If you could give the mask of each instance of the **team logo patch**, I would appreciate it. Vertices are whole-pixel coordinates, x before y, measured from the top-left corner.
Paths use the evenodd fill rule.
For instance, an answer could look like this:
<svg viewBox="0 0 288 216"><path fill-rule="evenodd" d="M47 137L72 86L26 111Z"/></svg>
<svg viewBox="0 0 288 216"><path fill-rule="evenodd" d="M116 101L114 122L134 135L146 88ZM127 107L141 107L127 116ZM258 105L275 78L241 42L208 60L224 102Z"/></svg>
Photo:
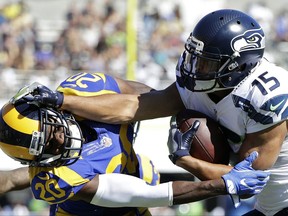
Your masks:
<svg viewBox="0 0 288 216"><path fill-rule="evenodd" d="M282 94L284 95L279 95L272 98L271 98L262 105L261 108L262 109L266 111L268 111L276 113L278 115L285 109L286 111L287 107L287 100L288 95L286 94Z"/></svg>
<svg viewBox="0 0 288 216"><path fill-rule="evenodd" d="M102 134L96 142L93 142L89 144L85 144L87 145L83 152L87 152L87 155L90 155L106 148L109 148L113 143L111 138L107 136Z"/></svg>
<svg viewBox="0 0 288 216"><path fill-rule="evenodd" d="M249 30L240 35L239 35L235 37L231 40L231 47L233 50L234 51L240 52L252 50L263 49L265 48L265 39L263 35L261 34L262 30L260 29L256 29L252 30Z"/></svg>
<svg viewBox="0 0 288 216"><path fill-rule="evenodd" d="M102 137L101 141L100 142L100 146L102 146L104 148L110 147L112 144L112 139L108 137L104 137L106 136Z"/></svg>

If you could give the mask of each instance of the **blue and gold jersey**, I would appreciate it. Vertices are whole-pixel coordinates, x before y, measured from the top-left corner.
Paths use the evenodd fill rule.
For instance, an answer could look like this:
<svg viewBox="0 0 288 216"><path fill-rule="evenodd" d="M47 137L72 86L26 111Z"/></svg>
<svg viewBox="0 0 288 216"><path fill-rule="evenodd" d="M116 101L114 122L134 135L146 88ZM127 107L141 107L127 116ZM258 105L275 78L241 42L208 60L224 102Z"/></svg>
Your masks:
<svg viewBox="0 0 288 216"><path fill-rule="evenodd" d="M109 173L122 173L132 175L143 179L149 184L154 185L159 183L159 174L155 169L153 163L147 158L136 154L133 149L133 124L123 124L121 125L107 124L80 118L77 120L82 130L86 140L80 159L72 165L53 168L49 167L30 167L31 188L36 199L40 199L49 202L52 206L51 211L51 215L144 215L150 215L148 208L106 208L93 205L86 202L73 200L73 196L88 182L98 174ZM61 83L57 90L65 94L85 96L92 96L104 94L116 94L121 93L116 81L110 76L100 73L88 74L90 73L79 73L68 78Z"/></svg>

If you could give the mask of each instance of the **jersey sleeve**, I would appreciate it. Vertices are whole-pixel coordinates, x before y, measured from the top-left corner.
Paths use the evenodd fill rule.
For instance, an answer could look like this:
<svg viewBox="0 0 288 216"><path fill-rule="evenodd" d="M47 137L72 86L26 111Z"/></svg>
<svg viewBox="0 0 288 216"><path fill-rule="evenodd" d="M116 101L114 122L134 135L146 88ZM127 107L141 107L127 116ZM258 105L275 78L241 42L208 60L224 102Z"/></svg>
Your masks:
<svg viewBox="0 0 288 216"><path fill-rule="evenodd" d="M288 114L288 90L286 86L286 80L285 76L281 76L286 73L280 69L276 67L271 68L267 68L273 71L269 73L264 70L259 76L257 73L257 77L252 77L250 84L242 88L242 95L233 95L234 104L239 107L247 113L247 133L251 133L263 130L272 126L280 122L287 120Z"/></svg>
<svg viewBox="0 0 288 216"><path fill-rule="evenodd" d="M288 108L287 99L288 94L286 95L277 95L270 98L266 100L261 102L257 100L257 97L251 100L251 108L249 114L249 119L247 127L247 133L250 133L260 131L270 127L280 122L287 120Z"/></svg>
<svg viewBox="0 0 288 216"><path fill-rule="evenodd" d="M103 73L88 73L83 72L76 74L69 77L61 83L57 89L57 91L63 92L63 93L68 95L89 96L95 96L105 94L111 94L120 93L120 90L118 85L116 81L113 77Z"/></svg>

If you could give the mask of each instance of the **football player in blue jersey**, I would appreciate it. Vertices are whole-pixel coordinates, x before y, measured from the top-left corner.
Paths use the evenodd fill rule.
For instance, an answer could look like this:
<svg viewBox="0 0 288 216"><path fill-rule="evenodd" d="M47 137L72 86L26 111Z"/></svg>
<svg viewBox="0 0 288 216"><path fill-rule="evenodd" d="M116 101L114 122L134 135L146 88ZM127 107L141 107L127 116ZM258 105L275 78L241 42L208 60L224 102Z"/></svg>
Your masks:
<svg viewBox="0 0 288 216"><path fill-rule="evenodd" d="M255 210L246 215L288 215L288 138L287 134L288 102L288 92L287 83L288 71L270 62L264 57L265 41L265 36L261 27L252 17L238 10L222 9L210 13L200 19L186 41L184 51L179 58L176 70L176 81L165 89L142 94L103 95L89 98L85 97L65 96L63 101L53 94L46 96L42 95L35 97L35 100L70 111L74 114L99 121L113 123L130 122L174 115L184 108L202 112L216 120L227 129L225 133L229 141L230 147L240 160L256 149L259 153L259 157L253 164L254 169L271 170L271 177L263 191L256 198ZM187 151L178 151L170 147L172 155L177 156L176 164L188 170L202 180L218 178L233 167L223 165L207 163L190 156ZM181 141L175 139L176 143L181 146ZM123 106L115 106L119 103Z"/></svg>
<svg viewBox="0 0 288 216"><path fill-rule="evenodd" d="M8 156L30 166L10 171L1 171L0 176L0 189L1 193L30 186L35 198L43 200L51 204L51 215L150 215L148 207L167 206L195 201L223 194L258 194L263 188L269 178L269 173L254 170L251 165L258 155L256 151L240 163L229 173L218 179L204 182L179 181L159 184L159 174L154 167L152 161L135 153L133 149L133 123L121 124L108 124L73 115L67 112L47 107L33 99L38 96L48 96L49 103L53 102L50 97L53 92L38 83L34 83L21 89L0 111L0 147ZM141 91L146 91L151 89L133 82L123 87L120 80L101 73L79 73L68 78L60 84L53 98L63 100L63 95L79 95L87 97L104 94L113 94L134 92L141 87ZM246 184L241 183L243 178L247 180ZM118 104L122 107L126 104ZM194 130L198 130L195 125Z"/></svg>
<svg viewBox="0 0 288 216"><path fill-rule="evenodd" d="M9 134L3 139L3 134L1 134L1 149L9 155L24 164L29 164L34 169L29 169L30 179L30 185L35 198L45 200L51 204L55 204L53 210L59 214L89 215L93 214L102 215L122 215L126 214L141 215L149 215L148 208L108 208L92 205L84 201L76 201L69 198L76 194L89 181L97 174L110 173L120 173L130 175L145 180L147 184L152 185L159 184L159 174L150 160L142 155L136 154L133 148L134 135L134 124L107 124L80 118L76 116L76 120L69 113L60 113L56 110L44 108L29 104L29 95L14 103L9 103L2 109L3 119L6 123L5 127L0 126L2 132L9 128ZM152 89L140 83L130 82L130 86L121 87L120 81L101 73L90 74L86 73L80 73L69 77L59 85L58 90L65 94L87 96L124 93L137 91L142 92ZM16 98L26 93L37 84L32 84L30 87L25 87L18 92ZM8 145L17 142L22 140L19 145Z"/></svg>

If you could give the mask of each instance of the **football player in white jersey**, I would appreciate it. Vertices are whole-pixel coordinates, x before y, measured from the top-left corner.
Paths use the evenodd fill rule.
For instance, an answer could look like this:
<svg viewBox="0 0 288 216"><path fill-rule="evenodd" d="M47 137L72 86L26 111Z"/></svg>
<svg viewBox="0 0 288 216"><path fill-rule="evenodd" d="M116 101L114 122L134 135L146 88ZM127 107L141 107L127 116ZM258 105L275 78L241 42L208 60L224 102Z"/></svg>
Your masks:
<svg viewBox="0 0 288 216"><path fill-rule="evenodd" d="M207 14L198 22L186 42L184 51L179 59L176 69L176 81L165 89L137 95L125 94L111 95L104 95L86 98L73 96L64 96L64 100L58 100L57 93L46 95L40 93L36 100L51 106L57 106L83 117L111 123L120 123L161 117L173 115L185 108L192 109L205 113L228 129L226 134L232 149L238 155L240 160L256 149L259 153L259 158L252 164L255 169L268 170L272 173L267 185L257 197L255 209L246 215L288 215L288 142L287 138L288 94L287 82L288 72L270 62L264 58L265 38L261 26L251 17L241 11L224 9ZM189 156L189 147L181 142L182 134L176 130L178 138L168 143L173 162L189 171L202 180L217 178L231 170L231 166L208 163Z"/></svg>
<svg viewBox="0 0 288 216"><path fill-rule="evenodd" d="M163 183L159 184L160 176L151 160L136 153L133 148L134 134L134 124L108 124L77 117L72 115L30 100L38 91L38 87L43 92L44 88L36 82L31 85L24 87L0 109L0 149L7 155L13 159L30 166L10 171L0 171L0 194L30 186L34 198L45 201L51 205L50 215L79 215L92 215L96 216L109 215L118 215L151 216L148 207L165 206L192 202L219 195L235 195L247 194L254 195L260 193L270 177L268 172L252 169L252 163L259 156L256 151L232 169L231 173L225 174L221 178L203 182L181 181ZM73 94L87 97L102 94L114 94L137 91L141 92L150 90L150 87L133 83L129 89L118 86L121 81L102 73L87 73L83 72L70 76L62 82L57 89L62 95ZM241 183L243 178L250 179L248 184ZM234 190L229 190L232 186Z"/></svg>

